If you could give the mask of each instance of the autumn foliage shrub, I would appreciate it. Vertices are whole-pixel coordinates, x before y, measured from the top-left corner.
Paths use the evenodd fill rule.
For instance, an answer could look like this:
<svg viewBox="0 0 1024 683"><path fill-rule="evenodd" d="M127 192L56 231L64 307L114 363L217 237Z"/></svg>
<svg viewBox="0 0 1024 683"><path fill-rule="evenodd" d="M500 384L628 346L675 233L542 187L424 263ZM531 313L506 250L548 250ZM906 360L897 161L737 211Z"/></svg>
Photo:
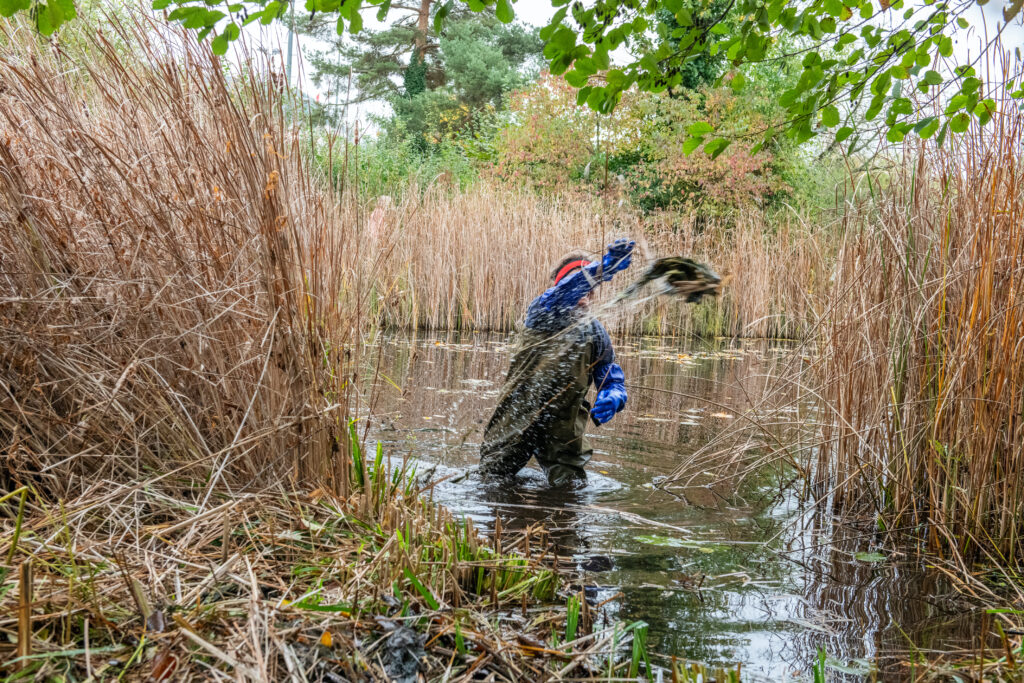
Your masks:
<svg viewBox="0 0 1024 683"><path fill-rule="evenodd" d="M740 136L747 131L762 128L767 124L767 118L750 107L726 87L702 92L688 91L677 97L660 94L631 93L620 104L609 146L610 166L621 173L632 197L643 209L670 208L703 214L719 214L738 209L767 205L778 195L788 189L774 167L775 156L769 151L752 153L752 143L739 138L720 156L713 158L699 148L691 152L684 146L688 127L698 121L708 121L719 134Z"/></svg>
<svg viewBox="0 0 1024 683"><path fill-rule="evenodd" d="M491 172L498 177L522 185L544 191L555 192L567 189L571 180L579 177L594 151L593 144L597 115L586 108L576 105L576 92L563 78L544 75L530 88L516 92L512 95L509 108L510 123L499 133L496 145L496 157Z"/></svg>
<svg viewBox="0 0 1024 683"><path fill-rule="evenodd" d="M748 133L764 130L775 115L767 93L742 98L726 87L698 91L683 91L677 95L627 92L611 115L599 115L576 103L576 91L560 77L545 75L531 88L515 93L510 103L510 121L499 136L493 173L503 179L553 193L591 182L623 193L644 210L667 209L706 215L723 215L744 209L765 207L791 190L784 178L778 156L788 148L752 152L753 140L743 139ZM734 141L722 155L712 158L701 149L689 150L684 146L688 127L699 121L709 121L720 134L734 137Z"/></svg>

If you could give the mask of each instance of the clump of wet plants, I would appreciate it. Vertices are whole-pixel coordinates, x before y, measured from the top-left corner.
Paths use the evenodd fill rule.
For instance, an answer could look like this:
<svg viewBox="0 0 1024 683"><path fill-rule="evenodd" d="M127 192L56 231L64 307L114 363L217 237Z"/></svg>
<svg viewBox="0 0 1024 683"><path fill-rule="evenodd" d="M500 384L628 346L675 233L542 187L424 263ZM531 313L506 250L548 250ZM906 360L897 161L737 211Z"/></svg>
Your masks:
<svg viewBox="0 0 1024 683"><path fill-rule="evenodd" d="M1 621L3 674L15 678L179 680L228 675L250 680L435 680L541 680L552 677L635 676L653 671L642 622L596 626L596 611L581 591L560 599L564 584L557 567L557 557L541 529L528 529L510 539L498 528L490 541L480 536L470 519L456 520L446 509L425 499L414 478L402 468L389 469L379 447L373 461L352 460L352 494L343 498L320 488L303 494L267 491L239 496L217 495L206 511L156 492L151 487L107 484L75 500L56 503L28 485L4 503L24 502L16 519L5 519L0 544L11 558L0 579L0 610L11 617ZM134 524L130 522L142 505L148 512Z"/></svg>
<svg viewBox="0 0 1024 683"><path fill-rule="evenodd" d="M723 279L707 265L684 257L662 257L650 263L639 279L626 288L616 297L616 301L634 297L647 285L655 283L657 293L683 297L686 303L697 303L705 296L717 296Z"/></svg>

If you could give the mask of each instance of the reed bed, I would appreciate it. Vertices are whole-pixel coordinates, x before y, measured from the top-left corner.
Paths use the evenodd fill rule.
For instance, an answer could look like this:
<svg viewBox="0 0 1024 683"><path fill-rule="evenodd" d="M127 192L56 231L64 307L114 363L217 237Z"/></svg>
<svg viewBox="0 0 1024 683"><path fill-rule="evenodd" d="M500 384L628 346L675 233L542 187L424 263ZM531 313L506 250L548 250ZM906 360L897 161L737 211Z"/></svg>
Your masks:
<svg viewBox="0 0 1024 683"><path fill-rule="evenodd" d="M288 102L267 65L248 61L244 78L231 82L209 49L156 22L138 19L80 31L67 48L43 43L19 24L3 24L0 78L0 588L0 676L17 679L250 680L530 680L601 676L612 679L652 672L641 622L593 629L595 612L581 596L571 598L573 629L555 597L567 568L538 528L482 539L470 520L458 520L429 501L430 486L376 452L365 454L353 421L362 367L361 334L373 323L371 285L383 262L367 243L359 207L319 179L302 154L307 147L286 117ZM703 669L679 662L665 665L695 673Z"/></svg>
<svg viewBox="0 0 1024 683"><path fill-rule="evenodd" d="M256 63L245 81L226 83L219 61L209 52L158 24L140 19L136 26L116 25L92 34L83 48L73 52L40 43L26 27L4 26L0 90L0 443L4 449L0 477L6 491L27 482L55 497L87 492L96 481L143 481L153 473L186 478L198 489L205 509L214 488L225 485L240 492L275 481L337 480L334 433L344 420L351 392L345 381L358 339L359 305L349 229L333 197L308 173L295 135L285 123L282 94Z"/></svg>
<svg viewBox="0 0 1024 683"><path fill-rule="evenodd" d="M721 274L732 276L724 297L695 306L675 302L655 304L617 316L612 311L607 324L617 332L682 336L805 337L820 313L816 306L824 290L833 241L829 225L808 226L796 216L783 214L772 218L773 228L767 229L768 218L758 213L741 214L730 224L702 226L690 219L669 215L646 217L603 197L568 194L552 199L504 185L482 182L463 190L435 186L407 191L395 205L385 201L370 209L366 232L374 253L379 254L374 271L374 312L381 325L402 328L508 331L520 321L530 300L550 286L550 270L568 252L585 252L598 259L607 243L624 235L639 241L633 269L615 279L615 291L639 274L647 261L670 255L686 255L708 263Z"/></svg>
<svg viewBox="0 0 1024 683"><path fill-rule="evenodd" d="M528 528L510 537L498 530L491 542L425 498L417 480L402 468L390 468L381 451L366 461L353 439L352 495L342 499L320 488L306 493L217 494L209 511L134 484L98 483L90 497L56 506L32 487L25 487L24 525L9 552L22 560L15 571L0 568L0 628L7 636L1 668L5 676L93 680L130 677L139 680L417 680L420 675L456 681L482 676L504 681L537 680L573 670L588 676L597 662L613 661L611 672L633 670L648 656L643 648L632 656L620 653L645 632L639 623L593 631L594 613L589 607L575 610L571 632L564 627L565 612L532 606L538 601L551 606L562 567L543 530ZM143 525L133 524L143 507Z"/></svg>
<svg viewBox="0 0 1024 683"><path fill-rule="evenodd" d="M1024 139L1024 115L1008 100L996 120L941 149L928 144L907 153L870 206L850 206L845 214L847 236L838 257L831 308L824 331L821 363L822 395L829 414L814 476L818 499L839 509L867 511L881 530L917 539L922 547L945 556L1019 568L1024 558L1024 344L1021 283L1024 272L1024 203L1021 150Z"/></svg>
<svg viewBox="0 0 1024 683"><path fill-rule="evenodd" d="M140 483L98 482L89 495L55 504L33 486L20 487L0 501L20 500L13 534L3 533L8 563L0 568L0 631L6 635L0 672L13 679L136 680L368 681L415 680L631 680L654 674L643 622L596 625L599 612L581 593L567 593L564 611L554 599L576 564L558 556L557 541L538 525L504 532L498 521L489 541L481 537L470 519L458 520L424 495L432 488L402 466L392 467L379 446L373 455L362 452L354 420L350 425L349 497L339 497L322 488L304 492L261 491L243 494L218 489L208 510ZM706 666L673 659L662 666L681 680L739 681L739 670L719 669L712 680Z"/></svg>

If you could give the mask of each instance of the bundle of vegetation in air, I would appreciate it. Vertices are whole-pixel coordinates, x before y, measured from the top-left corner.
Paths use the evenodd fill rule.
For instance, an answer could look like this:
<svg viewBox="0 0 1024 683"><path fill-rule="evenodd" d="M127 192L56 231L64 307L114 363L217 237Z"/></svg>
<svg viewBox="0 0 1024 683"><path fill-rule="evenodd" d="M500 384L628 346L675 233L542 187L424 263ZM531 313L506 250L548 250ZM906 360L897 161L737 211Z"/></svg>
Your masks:
<svg viewBox="0 0 1024 683"><path fill-rule="evenodd" d="M635 297L646 285L654 283L656 293L683 297L687 303L697 303L705 296L717 296L723 280L708 265L683 257L663 257L651 263L640 278L625 289L616 297L617 301Z"/></svg>

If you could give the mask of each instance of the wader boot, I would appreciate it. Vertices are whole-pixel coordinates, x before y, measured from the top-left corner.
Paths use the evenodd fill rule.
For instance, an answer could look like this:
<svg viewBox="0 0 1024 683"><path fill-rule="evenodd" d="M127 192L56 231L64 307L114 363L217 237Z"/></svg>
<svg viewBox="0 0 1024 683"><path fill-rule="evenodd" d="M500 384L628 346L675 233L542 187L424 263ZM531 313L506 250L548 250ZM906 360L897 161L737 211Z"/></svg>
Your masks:
<svg viewBox="0 0 1024 683"><path fill-rule="evenodd" d="M590 405L584 400L589 388L591 371L597 359L593 319L577 318L567 327L554 333L526 328L520 334L509 372L494 413L485 430L481 453L480 471L485 475L512 476L521 469L535 456L553 487L587 480L584 468L591 458L592 451L583 436L589 419Z"/></svg>

